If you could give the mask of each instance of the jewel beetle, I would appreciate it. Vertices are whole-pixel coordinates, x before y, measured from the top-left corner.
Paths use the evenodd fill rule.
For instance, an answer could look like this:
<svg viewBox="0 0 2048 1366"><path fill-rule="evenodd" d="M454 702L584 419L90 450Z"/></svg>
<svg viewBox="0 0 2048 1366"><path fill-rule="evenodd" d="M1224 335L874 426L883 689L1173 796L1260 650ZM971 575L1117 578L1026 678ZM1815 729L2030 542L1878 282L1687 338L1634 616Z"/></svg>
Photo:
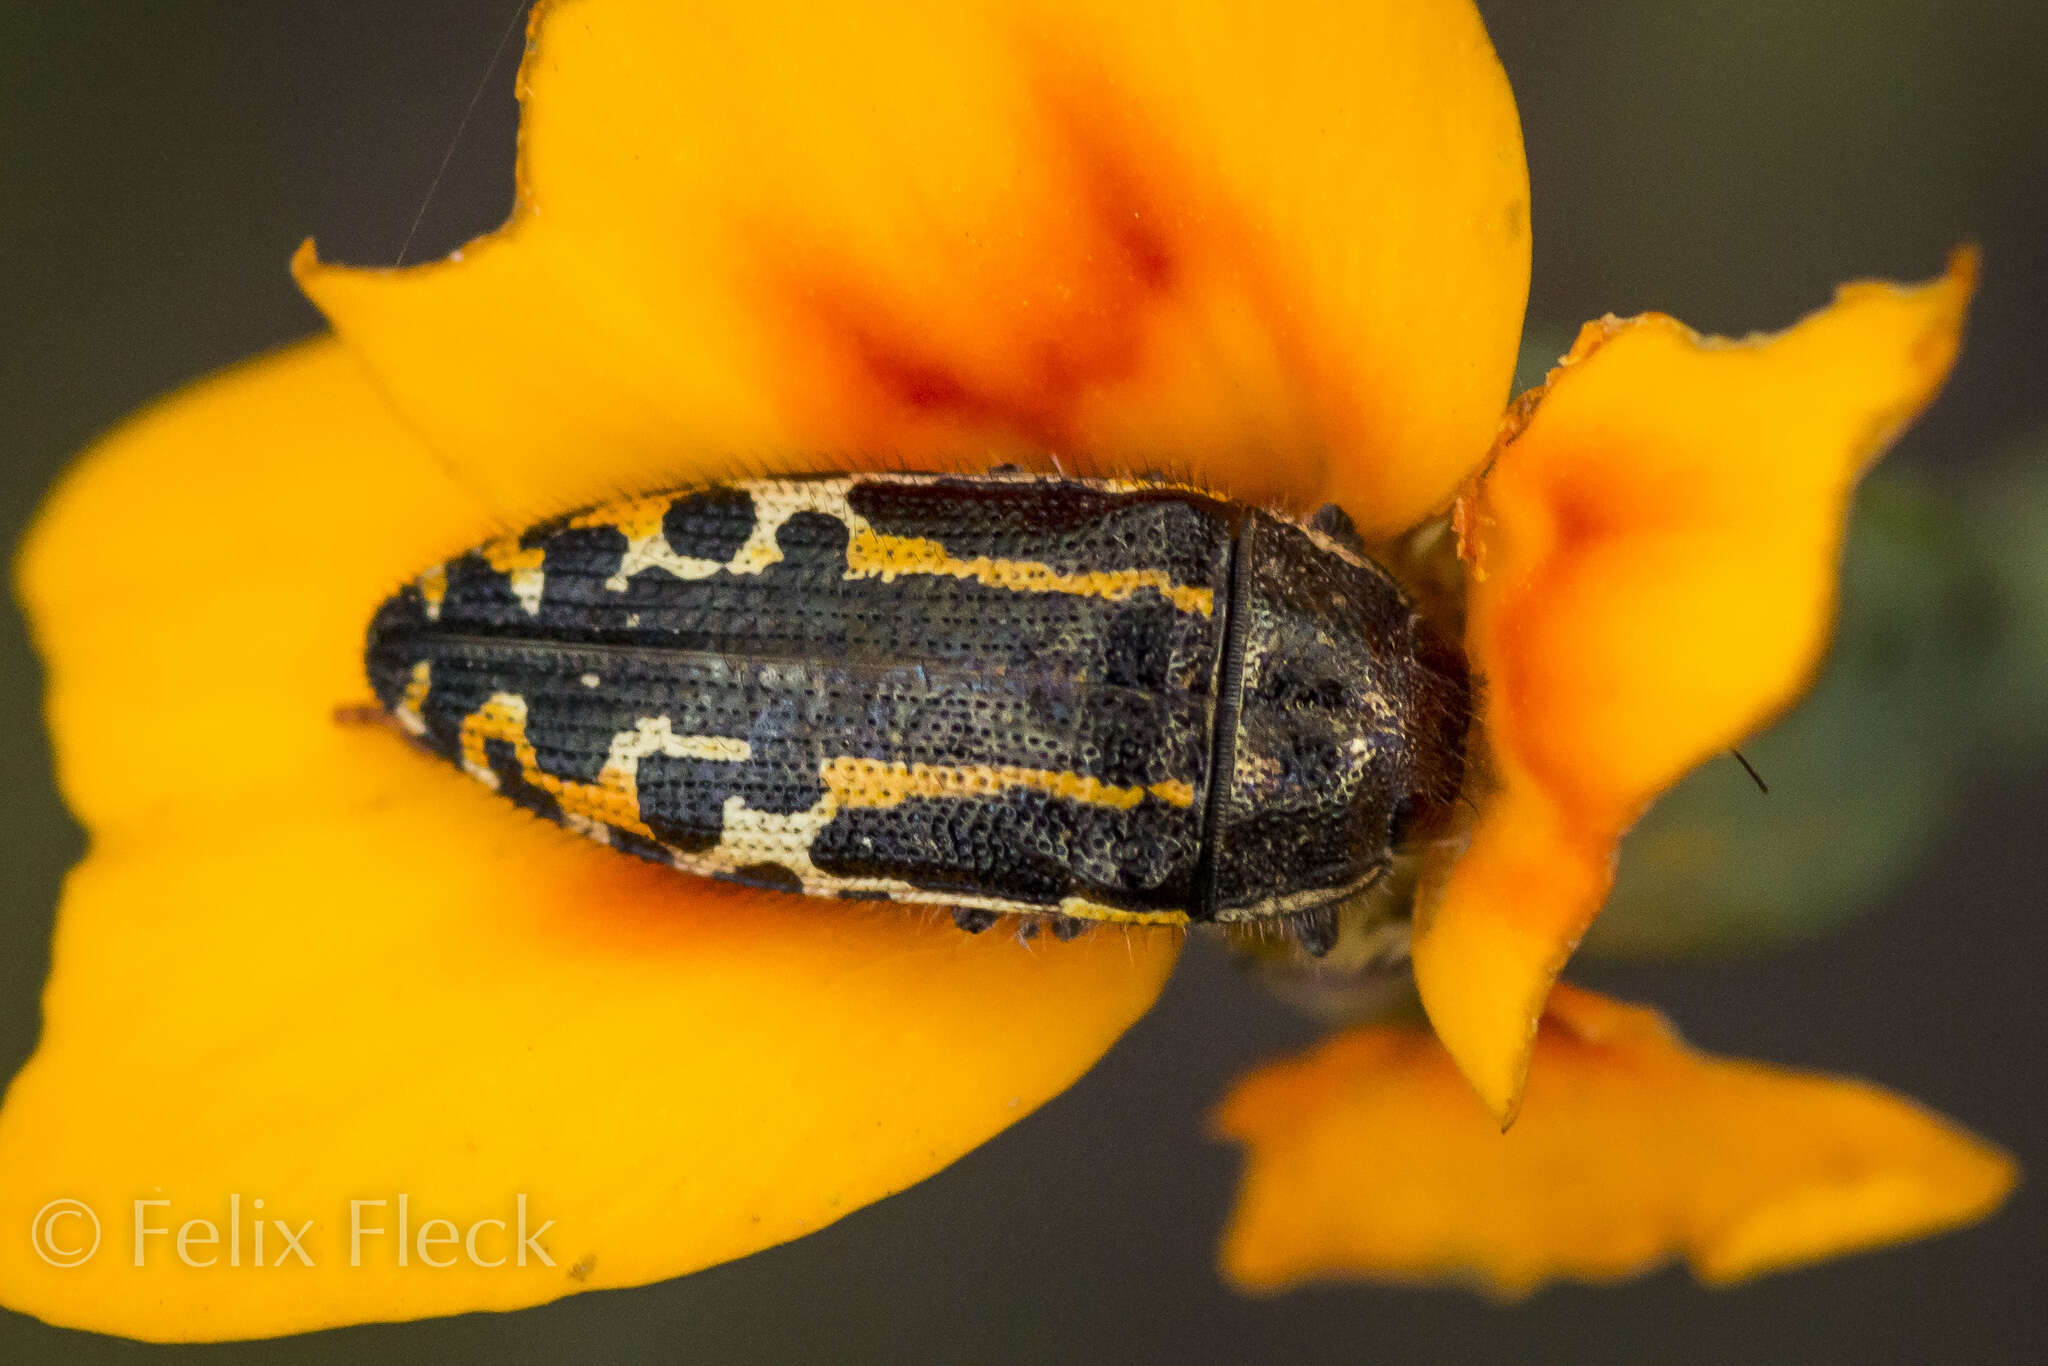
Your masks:
<svg viewBox="0 0 2048 1366"><path fill-rule="evenodd" d="M521 806L618 850L716 879L819 896L946 905L968 930L1014 914L1066 936L1094 921L1277 926L1313 953L1328 949L1341 904L1373 887L1418 816L1444 809L1459 789L1471 697L1463 664L1333 508L1306 522L1166 480L1070 478L1004 470L983 474L862 473L722 482L621 500L544 522L429 568L382 604L367 631L366 672L382 707L425 746Z"/></svg>

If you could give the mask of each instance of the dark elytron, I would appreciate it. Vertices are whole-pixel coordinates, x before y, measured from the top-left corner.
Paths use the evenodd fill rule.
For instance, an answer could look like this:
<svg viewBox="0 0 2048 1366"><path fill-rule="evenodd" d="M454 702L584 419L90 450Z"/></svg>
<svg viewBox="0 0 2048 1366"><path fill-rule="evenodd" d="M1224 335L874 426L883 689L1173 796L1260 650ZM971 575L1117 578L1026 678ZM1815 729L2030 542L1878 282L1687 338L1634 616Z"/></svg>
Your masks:
<svg viewBox="0 0 2048 1366"><path fill-rule="evenodd" d="M1302 919L1312 927L1384 868L1397 821L1455 792L1468 702L1456 656L1435 647L1391 579L1351 546L1282 517L1172 484L994 475L863 475L729 483L629 500L552 521L431 568L383 604L369 630L366 668L381 704L426 745L525 807L619 849L702 875L809 894L949 904L971 926L997 912L1127 921Z"/></svg>

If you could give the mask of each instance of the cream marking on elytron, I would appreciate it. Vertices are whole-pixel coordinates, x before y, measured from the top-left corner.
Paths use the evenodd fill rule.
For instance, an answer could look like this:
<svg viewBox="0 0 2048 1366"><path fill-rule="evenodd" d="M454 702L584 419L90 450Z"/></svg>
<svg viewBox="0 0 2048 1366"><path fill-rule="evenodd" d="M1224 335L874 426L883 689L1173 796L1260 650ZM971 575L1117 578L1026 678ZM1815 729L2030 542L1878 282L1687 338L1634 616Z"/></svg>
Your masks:
<svg viewBox="0 0 2048 1366"><path fill-rule="evenodd" d="M522 547L517 538L508 537L493 541L482 547L482 554L493 569L507 576L510 590L527 614L537 616L540 609L545 579L543 567L546 552L538 547Z"/></svg>
<svg viewBox="0 0 2048 1366"><path fill-rule="evenodd" d="M392 714L404 730L414 737L425 736L426 726L420 710L431 689L430 661L422 660L413 666L407 687L398 705L392 710Z"/></svg>
<svg viewBox="0 0 2048 1366"><path fill-rule="evenodd" d="M435 565L420 574L416 581L421 593L428 621L438 621L447 592L447 573L445 563Z"/></svg>
<svg viewBox="0 0 2048 1366"><path fill-rule="evenodd" d="M1116 923L1180 925L1189 921L1185 910L1133 912L1070 896L1053 906L982 894L936 891L894 878L873 876L859 877L825 873L812 862L810 851L819 833L845 808L861 804L843 802L840 794L829 787L822 798L807 810L784 814L754 810L740 795L727 798L722 811L722 835L717 846L694 852L669 850L672 865L680 871L703 876L728 875L746 868L773 865L793 874L805 894L839 898L850 892L874 895L891 900L1037 916L1057 914Z"/></svg>
<svg viewBox="0 0 2048 1366"><path fill-rule="evenodd" d="M676 868L702 874L728 873L769 862L797 876L808 894L835 895L846 890L887 893L891 898L1044 913L1049 907L999 898L974 898L922 889L898 879L830 874L815 867L810 854L819 833L843 810L887 808L917 798L988 796L1023 787L1083 803L1130 809L1148 796L1184 808L1193 801L1192 789L1182 783L1161 782L1144 789L1116 786L1068 773L1010 767L916 765L840 757L819 766L824 793L809 809L785 814L753 810L740 795L728 797L723 807L720 843L705 851L671 851ZM1159 918L1176 923L1186 918L1184 912L1163 912ZM1088 903L1097 919L1112 910Z"/></svg>
<svg viewBox="0 0 2048 1366"><path fill-rule="evenodd" d="M895 878L834 875L818 869L809 854L818 835L842 810L888 808L916 798L991 796L1022 787L1085 804L1130 810L1148 797L1182 809L1193 804L1194 792L1186 782L1162 781L1143 788L1114 785L1071 773L1009 766L946 766L836 757L819 765L824 794L811 808L787 814L755 810L738 794L727 798L722 809L720 841L709 849L685 852L663 845L676 869L711 876L771 863L792 873L809 895L835 896L848 891L883 894L892 899L1044 914L1055 908L1010 899L935 892ZM595 783L583 783L546 773L526 733L527 703L517 694L497 693L461 724L462 767L471 777L496 792L502 783L487 761L486 741L497 740L511 744L525 782L556 797L568 828L610 845L612 827L661 843L640 816L638 789L639 762L654 755L741 764L753 756L749 742L726 737L675 734L667 715L637 720L633 730L615 734ZM1185 911L1129 912L1071 896L1058 905L1064 914L1129 923L1184 924ZM428 688L427 663L416 666L408 707L415 720Z"/></svg>
<svg viewBox="0 0 2048 1366"><path fill-rule="evenodd" d="M523 696L498 692L462 723L462 766L472 777L495 791L501 786L498 774L489 766L485 742L497 740L511 744L526 783L554 795L565 815L618 827L652 840L655 836L639 817L638 769L641 758L657 755L742 764L752 756L751 746L746 741L725 737L674 734L667 715L639 719L634 730L616 734L610 742L607 758L594 783L575 782L545 772L526 733L527 705Z"/></svg>
<svg viewBox="0 0 2048 1366"><path fill-rule="evenodd" d="M609 591L623 593L635 575L652 568L688 582L723 574L756 575L783 560L778 534L791 517L806 511L828 516L849 528L847 579L877 578L886 583L906 575L936 575L974 580L1015 591L1078 593L1119 601L1150 587L1183 610L1209 616L1215 609L1212 589L1175 583L1162 571L1150 568L1065 574L1028 560L958 559L938 541L880 533L847 503L855 483L893 482L911 485L936 483L934 476L888 480L843 478L765 483L750 487L754 526L732 558L722 561L680 554L668 543L662 523L673 496L641 498L570 519L570 528L613 527L628 540L619 569L604 582ZM493 556L492 565L511 575L513 591L537 613L542 577L537 564L513 571Z"/></svg>

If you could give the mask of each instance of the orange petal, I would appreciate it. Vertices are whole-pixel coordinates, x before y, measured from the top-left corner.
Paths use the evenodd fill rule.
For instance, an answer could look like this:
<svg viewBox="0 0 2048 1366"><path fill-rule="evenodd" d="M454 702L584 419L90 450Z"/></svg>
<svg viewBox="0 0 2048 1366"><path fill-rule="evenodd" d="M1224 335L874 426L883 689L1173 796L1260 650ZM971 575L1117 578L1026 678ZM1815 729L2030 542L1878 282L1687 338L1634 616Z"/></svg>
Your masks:
<svg viewBox="0 0 2048 1366"><path fill-rule="evenodd" d="M1430 1020L1490 1107L1512 1120L1545 994L1608 892L1615 843L1660 791L1695 765L1764 726L1806 686L1827 643L1847 505L1858 476L1932 397L1952 365L1975 275L1974 256L1959 252L1945 278L1917 288L1867 282L1843 287L1833 305L1778 336L1735 342L1701 337L1663 315L1590 324L1544 388L1520 405L1489 470L1459 505L1471 575L1467 650L1481 683L1481 726L1498 789L1486 797L1468 849L1419 912L1414 967Z"/></svg>
<svg viewBox="0 0 2048 1366"><path fill-rule="evenodd" d="M335 269L300 255L300 280L416 427L509 519L717 471L888 461L928 467L1004 459L1191 474L1245 498L1342 499L1367 531L1397 531L1444 504L1487 447L1513 366L1529 263L1526 173L1511 94L1470 0L1095 3L1091 0L896 0L828 7L801 0L682 5L667 0L554 0L539 5L525 69L519 207L508 227L442 263L400 272Z"/></svg>
<svg viewBox="0 0 2048 1366"><path fill-rule="evenodd" d="M156 1339L220 1339L537 1303L576 1291L656 1281L797 1236L929 1175L1069 1085L1152 1002L1175 956L1172 934L1095 933L1068 945L971 938L900 913L720 889L617 855L517 813L377 725L340 725L334 708L367 697L358 658L365 621L392 582L450 549L468 508L337 343L321 341L262 360L157 408L90 455L54 497L20 561L21 588L51 672L50 712L65 794L93 836L60 907L42 1044L0 1108L0 1228L28 1230L53 1200L83 1201L100 1223L98 1255L76 1268L51 1265L27 1236L0 1237L0 1302L57 1323ZM57 1207L42 1252L77 1251L90 1225ZM312 1222L299 1265L266 1221ZM519 1199L540 1250L517 1263ZM351 1201L364 1205L360 1265L350 1266ZM258 1222L283 1266L253 1266ZM404 1266L395 1248L401 1195L412 1235Z"/></svg>
<svg viewBox="0 0 2048 1366"><path fill-rule="evenodd" d="M1247 1147L1245 1178L1221 1255L1225 1273L1244 1289L1269 1290L1324 1278L1471 1282L1498 1296L1519 1296L1550 1280L1613 1281L1684 1256L1700 1280L1718 1284L1934 1233L1982 1218L1999 1205L2018 1178L2010 1158L1909 1101L1863 1083L1708 1057L1686 1048L1656 1013L1559 985L1535 1045L1537 1062L1521 1122L1506 1135L1477 1101L1438 1041L1418 1025L1354 1029L1299 1060L1265 1067L1239 1084L1217 1113L1218 1128Z"/></svg>

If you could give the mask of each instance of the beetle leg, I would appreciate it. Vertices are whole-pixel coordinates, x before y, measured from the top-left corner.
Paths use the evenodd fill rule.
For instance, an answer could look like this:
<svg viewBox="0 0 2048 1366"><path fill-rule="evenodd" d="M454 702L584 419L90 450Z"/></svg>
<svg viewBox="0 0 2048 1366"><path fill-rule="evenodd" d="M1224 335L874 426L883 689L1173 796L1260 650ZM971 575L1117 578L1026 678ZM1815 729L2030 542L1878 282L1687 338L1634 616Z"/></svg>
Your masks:
<svg viewBox="0 0 2048 1366"><path fill-rule="evenodd" d="M1335 946L1338 930L1338 907L1335 902L1328 905L1299 913L1292 918L1289 928L1296 943L1306 954L1321 959Z"/></svg>
<svg viewBox="0 0 2048 1366"><path fill-rule="evenodd" d="M1367 548L1363 538L1349 514L1337 503L1322 505L1310 518L1307 525L1341 545L1361 555L1366 554Z"/></svg>
<svg viewBox="0 0 2048 1366"><path fill-rule="evenodd" d="M971 934L980 934L994 924L998 916L996 912L982 908L956 907L952 912L954 923L961 930Z"/></svg>

